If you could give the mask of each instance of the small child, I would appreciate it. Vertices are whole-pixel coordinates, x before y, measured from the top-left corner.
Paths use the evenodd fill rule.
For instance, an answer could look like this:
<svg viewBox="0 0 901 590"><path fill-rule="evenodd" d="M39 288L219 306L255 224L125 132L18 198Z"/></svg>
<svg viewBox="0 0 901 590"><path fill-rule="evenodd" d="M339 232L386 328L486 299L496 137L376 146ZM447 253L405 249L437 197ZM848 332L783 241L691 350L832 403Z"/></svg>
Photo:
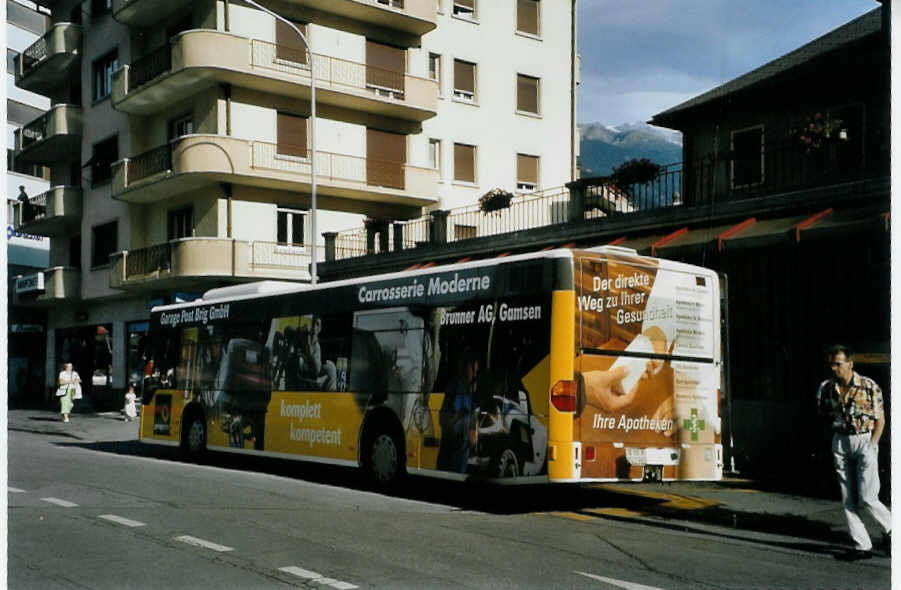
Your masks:
<svg viewBox="0 0 901 590"><path fill-rule="evenodd" d="M124 421L129 422L136 418L137 414L136 401L137 397L135 391L135 383L130 383L126 394L125 395L125 400L124 413L125 411Z"/></svg>

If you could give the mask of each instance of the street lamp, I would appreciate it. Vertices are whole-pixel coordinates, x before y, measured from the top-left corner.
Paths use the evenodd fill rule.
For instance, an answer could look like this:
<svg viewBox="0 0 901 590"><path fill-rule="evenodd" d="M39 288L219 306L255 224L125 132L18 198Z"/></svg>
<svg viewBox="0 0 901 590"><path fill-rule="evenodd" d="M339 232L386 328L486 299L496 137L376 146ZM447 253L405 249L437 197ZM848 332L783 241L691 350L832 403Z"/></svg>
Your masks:
<svg viewBox="0 0 901 590"><path fill-rule="evenodd" d="M311 80L311 135L310 140L311 162L311 230L312 235L311 262L311 284L317 284L316 240L317 200L316 145L316 94L315 71L313 61L313 55L309 44L305 36L295 24L272 11L262 6L253 0L245 0L245 2L265 12L286 24L295 31L303 42L309 57L309 61Z"/></svg>

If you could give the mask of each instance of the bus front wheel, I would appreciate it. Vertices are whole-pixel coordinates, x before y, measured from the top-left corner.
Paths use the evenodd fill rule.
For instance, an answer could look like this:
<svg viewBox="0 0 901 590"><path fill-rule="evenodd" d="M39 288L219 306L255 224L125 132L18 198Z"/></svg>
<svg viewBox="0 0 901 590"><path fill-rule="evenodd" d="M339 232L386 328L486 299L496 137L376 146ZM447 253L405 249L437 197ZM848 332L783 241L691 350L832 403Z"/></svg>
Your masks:
<svg viewBox="0 0 901 590"><path fill-rule="evenodd" d="M386 489L396 485L403 475L404 469L402 447L398 439L389 432L381 431L370 439L366 452L365 470L371 482L379 488Z"/></svg>
<svg viewBox="0 0 901 590"><path fill-rule="evenodd" d="M184 456L191 458L196 458L204 453L206 446L206 429L205 424L201 417L195 415L188 419L181 443L181 449Z"/></svg>

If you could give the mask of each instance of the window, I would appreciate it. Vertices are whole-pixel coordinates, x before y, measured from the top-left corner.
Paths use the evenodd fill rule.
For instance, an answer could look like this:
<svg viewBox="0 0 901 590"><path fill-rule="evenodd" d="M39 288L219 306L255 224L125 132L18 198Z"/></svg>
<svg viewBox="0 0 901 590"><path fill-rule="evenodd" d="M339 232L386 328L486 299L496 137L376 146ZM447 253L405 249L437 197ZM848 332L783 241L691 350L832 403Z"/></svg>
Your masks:
<svg viewBox="0 0 901 590"><path fill-rule="evenodd" d="M441 141L437 139L431 138L429 140L429 161L432 168L440 171L441 167Z"/></svg>
<svg viewBox="0 0 901 590"><path fill-rule="evenodd" d="M463 100L471 102L475 101L476 64L457 59L454 59L454 97Z"/></svg>
<svg viewBox="0 0 901 590"><path fill-rule="evenodd" d="M112 75L118 68L117 50L114 50L93 62L93 100L98 101L110 95L112 82Z"/></svg>
<svg viewBox="0 0 901 590"><path fill-rule="evenodd" d="M476 150L475 146L454 143L454 180L460 182L475 183L475 164Z"/></svg>
<svg viewBox="0 0 901 590"><path fill-rule="evenodd" d="M169 125L169 138L170 140L187 135L193 134L193 114L188 114L172 120Z"/></svg>
<svg viewBox="0 0 901 590"><path fill-rule="evenodd" d="M517 191L526 192L536 191L538 185L539 158L536 156L517 154Z"/></svg>
<svg viewBox="0 0 901 590"><path fill-rule="evenodd" d="M189 237L193 236L193 207L189 206L168 212L167 231L167 240L171 240Z"/></svg>
<svg viewBox="0 0 901 590"><path fill-rule="evenodd" d="M732 187L746 186L763 182L764 168L764 130L762 126L732 132L732 170Z"/></svg>
<svg viewBox="0 0 901 590"><path fill-rule="evenodd" d="M75 268L81 268L81 235L70 237L69 244L69 266Z"/></svg>
<svg viewBox="0 0 901 590"><path fill-rule="evenodd" d="M517 24L517 31L536 36L540 35L540 0L517 0L517 12L516 16Z"/></svg>
<svg viewBox="0 0 901 590"><path fill-rule="evenodd" d="M111 179L111 165L118 160L118 135L93 145L93 154L90 161L92 172L92 186L96 186L102 183L107 182Z"/></svg>
<svg viewBox="0 0 901 590"><path fill-rule="evenodd" d="M403 0L377 0L377 3L396 8L403 8Z"/></svg>
<svg viewBox="0 0 901 590"><path fill-rule="evenodd" d="M539 79L521 74L517 74L517 111L538 114L539 112Z"/></svg>
<svg viewBox="0 0 901 590"><path fill-rule="evenodd" d="M404 49L372 41L367 39L366 44L366 83L368 88L383 96L398 97L403 95L406 69L406 53Z"/></svg>
<svg viewBox="0 0 901 590"><path fill-rule="evenodd" d="M307 158L307 118L303 117L279 112L277 115L277 154L284 155Z"/></svg>
<svg viewBox="0 0 901 590"><path fill-rule="evenodd" d="M429 53L428 57L429 75L428 73L429 78L438 82L439 92L441 87L441 70L440 66L441 58L440 54L433 53Z"/></svg>
<svg viewBox="0 0 901 590"><path fill-rule="evenodd" d="M14 172L47 180L50 180L50 168L42 165L26 163L16 160L14 150L7 148L7 168L8 172Z"/></svg>
<svg viewBox="0 0 901 590"><path fill-rule="evenodd" d="M15 60L16 56L21 55L17 51L7 48L7 74L15 74L16 70Z"/></svg>
<svg viewBox="0 0 901 590"><path fill-rule="evenodd" d="M474 20L476 15L476 0L453 0L453 8L452 15L469 20Z"/></svg>
<svg viewBox="0 0 901 590"><path fill-rule="evenodd" d="M403 189L405 188L406 135L402 134L367 128L366 132L367 150L366 166L367 176L367 185Z"/></svg>
<svg viewBox="0 0 901 590"><path fill-rule="evenodd" d="M304 242L304 231L305 211L286 208L277 208L277 243L284 244L302 246Z"/></svg>
<svg viewBox="0 0 901 590"><path fill-rule="evenodd" d="M295 30L286 23L276 19L276 58L280 60L285 60L300 64L308 64L306 46ZM298 22L294 22L295 26L299 29L307 39L309 39L307 24Z"/></svg>
<svg viewBox="0 0 901 590"><path fill-rule="evenodd" d="M95 226L92 230L92 239L91 264L92 268L100 267L108 265L110 255L117 251L118 241L117 220L103 225Z"/></svg>

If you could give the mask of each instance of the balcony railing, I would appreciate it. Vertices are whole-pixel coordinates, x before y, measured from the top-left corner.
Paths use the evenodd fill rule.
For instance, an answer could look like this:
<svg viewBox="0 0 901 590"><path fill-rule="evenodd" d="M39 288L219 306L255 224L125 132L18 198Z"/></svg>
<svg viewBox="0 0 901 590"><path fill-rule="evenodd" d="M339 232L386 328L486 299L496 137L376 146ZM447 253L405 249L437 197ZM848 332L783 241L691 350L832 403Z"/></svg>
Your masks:
<svg viewBox="0 0 901 590"><path fill-rule="evenodd" d="M366 89L379 95L402 99L404 95L405 85L405 73L319 54L313 54L313 58L317 87L342 87L356 89ZM255 39L251 41L251 66L268 69L282 73L301 76L310 76L310 69L306 52L265 41Z"/></svg>
<svg viewBox="0 0 901 590"><path fill-rule="evenodd" d="M141 276L159 272L170 271L172 262L172 250L169 242L152 246L129 251L125 260L125 265L126 277L141 275Z"/></svg>
<svg viewBox="0 0 901 590"><path fill-rule="evenodd" d="M52 191L48 191L30 198L26 201L20 203L22 210L21 218L23 225L45 217L47 213L47 209L48 197Z"/></svg>
<svg viewBox="0 0 901 590"><path fill-rule="evenodd" d="M47 36L43 36L34 43L23 51L22 56L22 75L26 76L43 61L48 57L49 53L48 48Z"/></svg>
<svg viewBox="0 0 901 590"><path fill-rule="evenodd" d="M137 88L159 76L171 69L172 51L171 44L167 43L135 61L131 64L129 76L129 85L131 89Z"/></svg>
<svg viewBox="0 0 901 590"><path fill-rule="evenodd" d="M44 140L47 136L47 130L50 113L49 111L22 127L21 134L21 145L20 149L24 149L39 141Z"/></svg>
<svg viewBox="0 0 901 590"><path fill-rule="evenodd" d="M760 154L726 154L719 158L707 157L697 161L662 166L656 178L649 182L619 187L613 178L599 178L576 189L554 188L512 198L508 207L487 213L474 206L435 212L416 220L399 223L383 223L337 233L334 238L334 248L326 254L326 260L339 260L432 244L441 244L581 221L590 222L663 209L681 208L744 200L874 178L888 175L888 165L878 162L866 162L860 149L849 143L835 142L815 151L807 151L794 142L768 146ZM398 243L398 231L404 238Z"/></svg>
<svg viewBox="0 0 901 590"><path fill-rule="evenodd" d="M171 169L172 165L172 144L168 143L147 151L130 158L129 165L127 169L127 181L130 185L140 180Z"/></svg>

